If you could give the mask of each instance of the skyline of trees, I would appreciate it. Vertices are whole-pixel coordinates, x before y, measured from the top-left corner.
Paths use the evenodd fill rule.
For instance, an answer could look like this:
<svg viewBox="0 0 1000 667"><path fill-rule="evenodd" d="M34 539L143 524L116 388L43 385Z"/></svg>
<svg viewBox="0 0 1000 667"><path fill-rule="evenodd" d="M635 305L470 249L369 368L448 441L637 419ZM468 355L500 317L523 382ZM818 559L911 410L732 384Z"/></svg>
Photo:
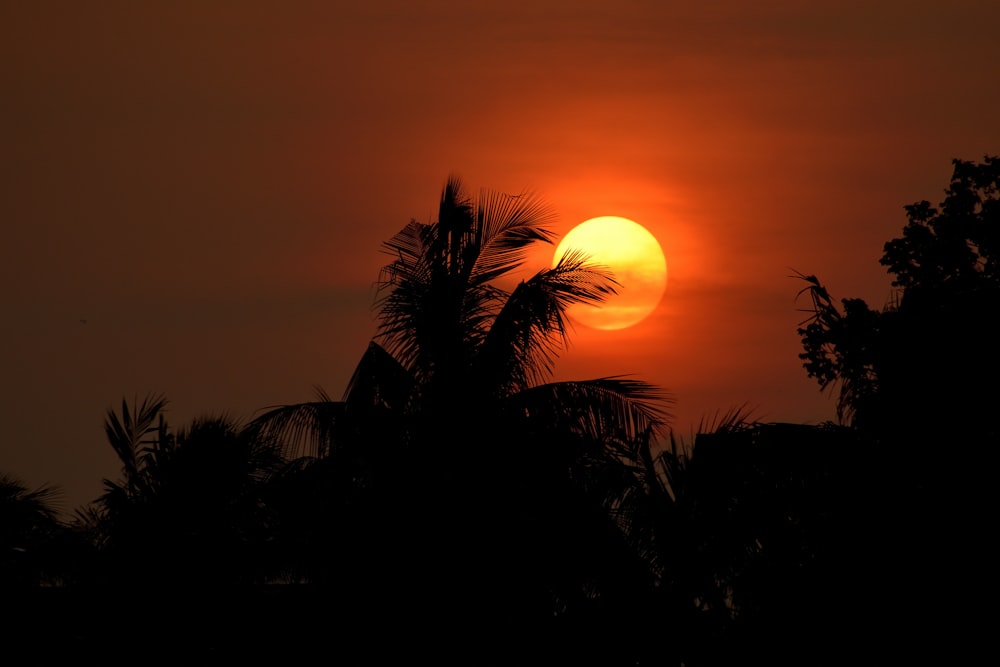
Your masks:
<svg viewBox="0 0 1000 667"><path fill-rule="evenodd" d="M471 617L503 626L511 613L551 630L553 618L569 623L581 657L601 655L624 664L730 665L737 655L765 656L775 664L794 664L808 653L811 664L836 664L864 641L878 641L878 651L921 654L961 654L944 632L970 633L952 617L973 604L983 572L993 514L986 452L998 439L990 382L1000 367L993 322L1000 309L1000 160L987 156L981 164L955 160L952 181L939 208L922 201L908 207L903 236L886 242L882 260L900 293L881 312L856 299L833 300L817 277L800 274L813 307L800 328L803 368L823 389L838 385L838 425L761 424L735 409L685 443L668 428L670 394L654 385L619 377L550 383L552 369L567 336L565 309L574 302L598 303L616 288L615 278L576 254L505 291L494 282L520 265L530 244L551 242L546 206L534 195L466 194L457 178L446 181L435 223L411 222L384 245L390 259L379 276L379 327L339 402L320 390L314 402L271 407L246 424L208 415L174 430L164 420L165 397L149 396L106 413L105 434L123 468L101 496L64 523L52 508L53 487L30 490L9 474L0 479L0 560L4 587L162 586L189 589L222 585L312 584L334 592L338 609L353 609L358 625L421 618L435 601L439 623L465 625ZM803 646L776 648L792 632ZM854 638L840 646L828 645L834 635ZM883 627L887 613L898 623L891 632Z"/></svg>

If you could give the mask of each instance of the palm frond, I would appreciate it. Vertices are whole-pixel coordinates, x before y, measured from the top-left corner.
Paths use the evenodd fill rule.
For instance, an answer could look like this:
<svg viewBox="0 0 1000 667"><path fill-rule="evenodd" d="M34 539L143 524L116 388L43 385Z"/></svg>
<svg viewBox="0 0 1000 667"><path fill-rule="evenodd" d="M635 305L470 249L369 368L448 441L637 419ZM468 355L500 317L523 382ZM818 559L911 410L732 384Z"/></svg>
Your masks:
<svg viewBox="0 0 1000 667"><path fill-rule="evenodd" d="M396 258L380 272L376 304L379 314L377 338L404 367L419 377L429 372L444 352L453 355L460 353L463 346L475 345L479 336L475 331L495 312L497 297L490 289L469 289L461 272L454 272L450 257L448 238L439 224L429 225L412 222L384 246Z"/></svg>
<svg viewBox="0 0 1000 667"><path fill-rule="evenodd" d="M563 309L575 304L598 305L602 303L610 296L616 294L621 285L615 278L613 272L606 266L592 262L589 256L583 251L571 250L560 259L556 266L541 270L535 277L549 286L559 306Z"/></svg>
<svg viewBox="0 0 1000 667"><path fill-rule="evenodd" d="M568 346L568 321L565 313L572 304L599 304L619 286L608 270L588 262L585 254L574 251L563 257L555 267L543 269L514 289L495 318L478 351L474 376L477 380L493 384L491 393L501 396L547 381L551 375L557 354Z"/></svg>
<svg viewBox="0 0 1000 667"><path fill-rule="evenodd" d="M437 223L425 224L412 221L384 245L384 250L394 258L380 273L376 306L379 312L378 338L390 353L419 378L446 357L467 357L484 339L491 323L508 296L507 292L488 283L522 265L529 245L537 241L551 243L553 234L543 226L554 217L550 209L533 194L509 195L484 190L475 204L463 194L460 180L452 176L444 187Z"/></svg>
<svg viewBox="0 0 1000 667"><path fill-rule="evenodd" d="M147 395L139 404L134 398L131 411L126 400L122 400L120 416L109 408L106 414L104 428L109 443L122 464L124 476L132 485L138 480L141 463L142 443L145 436L156 429L154 423L169 402L161 395Z"/></svg>
<svg viewBox="0 0 1000 667"><path fill-rule="evenodd" d="M429 267L426 261L428 248L432 246L437 235L435 226L412 220L389 240L383 243L383 252L393 258L392 262L383 268L383 277L380 281L380 285L384 282L391 283L396 280L397 270L402 277L411 277L413 269Z"/></svg>
<svg viewBox="0 0 1000 667"><path fill-rule="evenodd" d="M489 190L482 190L478 203L474 245L479 251L470 275L470 284L480 284L491 281L516 269L523 265L528 247L535 242L551 243L556 236L544 226L555 219L554 213L544 201L532 192L512 195Z"/></svg>
<svg viewBox="0 0 1000 667"><path fill-rule="evenodd" d="M62 491L56 487L44 485L31 490L18 478L6 473L0 473L0 509L5 529L18 526L39 525L46 523L55 524L58 520L59 507L63 496Z"/></svg>
<svg viewBox="0 0 1000 667"><path fill-rule="evenodd" d="M430 260L431 247L437 234L435 226L412 221L382 246L395 259L381 268L377 286L377 297L375 306L379 313L379 332L383 337L391 339L412 327L419 315L419 311L431 289L433 283L432 264Z"/></svg>
<svg viewBox="0 0 1000 667"><path fill-rule="evenodd" d="M757 421L755 416L754 409L746 403L737 406L733 406L722 412L717 411L712 415L703 415L699 420L693 436L705 433L723 433L739 431L753 426Z"/></svg>
<svg viewBox="0 0 1000 667"><path fill-rule="evenodd" d="M675 401L669 393L650 383L618 376L587 380L548 383L519 392L509 399L517 415L528 420L534 428L545 431L578 433L593 442L604 443L616 440L633 440L662 432L672 417L669 407Z"/></svg>
<svg viewBox="0 0 1000 667"><path fill-rule="evenodd" d="M474 206L470 198L466 195L460 178L452 174L447 181L443 190L439 207L438 220L435 226L438 233L434 244L431 249L434 269L456 278L466 279L474 262L478 250L473 242Z"/></svg>
<svg viewBox="0 0 1000 667"><path fill-rule="evenodd" d="M413 377L400 362L375 341L371 341L350 379L342 399L348 410L366 407L384 407L391 410L404 410L415 386Z"/></svg>
<svg viewBox="0 0 1000 667"><path fill-rule="evenodd" d="M303 403L275 406L267 409L248 423L246 429L262 438L274 438L279 445L283 456L287 458L297 458L302 456L323 457L329 454L330 449L335 440L335 431L344 412L346 404L342 401L333 401L323 389L316 387L317 401Z"/></svg>

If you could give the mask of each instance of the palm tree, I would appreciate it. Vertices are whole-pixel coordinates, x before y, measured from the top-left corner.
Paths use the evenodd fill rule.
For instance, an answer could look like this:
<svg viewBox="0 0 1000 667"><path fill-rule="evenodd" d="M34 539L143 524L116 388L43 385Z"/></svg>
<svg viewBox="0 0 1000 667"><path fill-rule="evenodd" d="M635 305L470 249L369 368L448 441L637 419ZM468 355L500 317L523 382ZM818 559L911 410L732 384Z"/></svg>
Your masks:
<svg viewBox="0 0 1000 667"><path fill-rule="evenodd" d="M271 407L252 422L251 428L281 437L289 450L317 463L328 462L337 482L327 519L346 530L335 539L341 558L348 545L368 545L352 564L365 563L371 579L388 580L414 594L494 596L514 590L539 594L539 608L566 609L577 598L606 596L648 574L626 549L624 537L589 492L602 464L617 457L628 442L657 433L668 420L669 395L648 383L620 376L568 382L550 382L555 360L568 343L570 328L565 309L576 303L598 304L617 289L612 274L575 252L506 290L497 283L523 265L532 243L552 243L551 212L534 194L506 195L485 190L472 200L453 176L444 187L436 223L411 222L383 246L392 259L381 271L378 286L378 329L339 402L321 392L316 402Z"/></svg>
<svg viewBox="0 0 1000 667"><path fill-rule="evenodd" d="M612 507L634 549L649 563L656 581L629 619L631 632L636 638L632 656L664 665L737 664L756 658L776 664L800 664L804 653L801 644L786 644L787 633L812 638L821 655L809 655L810 664L843 663L842 651L859 645L845 641L838 647L829 646L828 634L870 631L869 621L886 610L875 602L885 591L884 574L868 551L886 526L873 516L872 496L882 482L857 463L866 443L853 429L831 424L811 425L758 422L745 408L734 408L714 420L702 421L690 446L670 433L669 444L658 452L639 440L622 460L622 479L611 486L620 490Z"/></svg>
<svg viewBox="0 0 1000 667"><path fill-rule="evenodd" d="M265 488L284 463L277 449L227 417L201 417L175 433L170 430L162 414L168 402L161 396L148 396L131 407L123 400L120 415L109 409L105 421L106 435L122 464L122 479L105 481L105 492L92 507L78 513L78 524L89 529L102 554L105 566L104 577L111 582L146 585L246 583L265 580L269 574L267 560L269 519Z"/></svg>
<svg viewBox="0 0 1000 667"><path fill-rule="evenodd" d="M0 588L29 587L41 585L62 583L64 571L57 559L60 538L65 532L65 528L59 518L57 507L59 492L54 487L44 486L31 490L18 478L5 473L0 475Z"/></svg>

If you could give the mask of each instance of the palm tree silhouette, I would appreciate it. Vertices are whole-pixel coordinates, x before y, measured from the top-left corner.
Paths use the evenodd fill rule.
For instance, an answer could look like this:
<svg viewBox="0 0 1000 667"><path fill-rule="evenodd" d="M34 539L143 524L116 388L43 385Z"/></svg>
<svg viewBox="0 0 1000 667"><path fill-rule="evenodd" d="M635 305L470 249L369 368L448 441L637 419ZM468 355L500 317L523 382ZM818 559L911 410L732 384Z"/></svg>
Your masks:
<svg viewBox="0 0 1000 667"><path fill-rule="evenodd" d="M45 485L32 490L16 477L5 473L0 473L0 588L23 587L62 583L66 575L64 559L59 558L59 549L68 546L62 542L67 529L59 519L57 507L59 493L56 488Z"/></svg>
<svg viewBox="0 0 1000 667"><path fill-rule="evenodd" d="M666 425L670 395L645 382L620 376L565 382L550 382L555 360L571 333L565 310L575 303L599 304L618 287L611 274L577 251L506 290L497 281L523 266L532 243L552 243L551 211L535 194L507 195L483 190L475 200L466 195L459 179L451 177L443 189L436 223L411 222L383 246L392 259L378 277L378 330L361 359L340 402L321 392L315 402L270 408L251 423L251 428L282 438L288 452L331 471L307 498L324 497L327 525L337 526L327 546L332 568L345 567L345 551L353 551L347 576L367 589L373 580L387 582L394 599L450 596L455 608L466 608L471 597L496 602L506 595L546 613L569 608L578 599L606 596L648 573L593 494L603 463L614 460L634 439L647 438Z"/></svg>
<svg viewBox="0 0 1000 667"><path fill-rule="evenodd" d="M162 414L168 402L161 396L148 396L131 407L123 400L120 415L108 409L104 427L109 441L122 464L122 479L105 481L105 491L94 505L77 514L81 529L88 530L101 551L104 569L98 577L109 582L151 586L178 585L215 585L264 581L275 574L267 557L270 523L264 488L285 462L276 448L226 417L201 417L175 433L170 430Z"/></svg>

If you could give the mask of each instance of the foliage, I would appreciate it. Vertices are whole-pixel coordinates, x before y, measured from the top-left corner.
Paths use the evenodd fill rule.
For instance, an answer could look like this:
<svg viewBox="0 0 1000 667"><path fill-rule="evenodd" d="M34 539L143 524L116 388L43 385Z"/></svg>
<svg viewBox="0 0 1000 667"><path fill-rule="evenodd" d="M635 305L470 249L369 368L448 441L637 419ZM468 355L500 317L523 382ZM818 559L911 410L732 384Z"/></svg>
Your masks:
<svg viewBox="0 0 1000 667"><path fill-rule="evenodd" d="M908 221L901 236L886 242L881 262L894 277L892 283L898 290L893 302L878 312L859 299L843 299L839 309L816 276L798 275L809 284L804 290L811 298L810 316L799 329L805 351L800 355L806 370L823 388L839 384L838 413L843 421L884 431L909 423L927 429L930 415L937 434L946 428L984 436L997 434L993 420L983 419L989 410L987 393L979 391L982 383L994 381L1000 371L1000 349L995 343L994 322L1000 308L1000 158L987 156L981 164L955 160L951 182L938 209L925 200L905 207Z"/></svg>
<svg viewBox="0 0 1000 667"><path fill-rule="evenodd" d="M799 293L808 293L812 303L811 307L812 315L798 330L805 351L799 355L809 376L815 378L823 390L839 384L840 392L837 404L838 418L843 422L849 422L872 401L877 391L876 353L878 348L874 343L877 337L882 313L872 310L862 299L842 299L842 310L837 308L827 291L815 276L798 274L800 278L810 285Z"/></svg>
<svg viewBox="0 0 1000 667"><path fill-rule="evenodd" d="M555 359L568 343L570 329L565 310L574 303L598 303L618 287L610 274L577 253L505 290L497 283L524 264L530 244L551 242L550 211L534 194L507 195L484 191L475 199L466 195L459 179L450 178L443 189L436 223L410 222L383 246L390 259L379 276L378 333L363 356L340 402L321 394L313 403L273 407L250 424L258 432L279 437L289 451L311 455L308 466L324 465L335 484L309 494L326 508L324 523L334 527L339 550L317 532L303 542L321 545L340 564L346 559L375 579L422 594L432 580L436 596L469 596L468 583L476 580L480 600L514 595L537 596L542 614L568 607L574 599L609 592L640 566L639 562L616 569L610 565L628 558L622 537L585 482L620 443L646 438L666 425L669 396L646 382L620 377L550 383ZM322 477L311 476L310 484L322 485Z"/></svg>
<svg viewBox="0 0 1000 667"><path fill-rule="evenodd" d="M908 220L902 236L886 243L881 261L895 277L893 284L902 289L907 296L940 299L946 294L958 294L1000 284L1000 157L986 156L981 164L954 159L954 171L944 200L938 209L923 201L905 207ZM927 297L921 292L931 292Z"/></svg>
<svg viewBox="0 0 1000 667"><path fill-rule="evenodd" d="M53 548L64 529L58 517L57 503L59 495L58 490L47 485L31 490L20 480L8 474L0 474L0 588L46 584L60 583L64 574L56 560L59 553Z"/></svg>
<svg viewBox="0 0 1000 667"><path fill-rule="evenodd" d="M840 384L838 411L862 437L866 451L852 479L871 478L864 494L865 512L853 514L854 530L866 541L873 570L860 583L872 593L862 594L909 631L902 644L917 636L929 638L923 651L940 650L948 663L963 662L953 654L980 621L963 611L978 608L984 578L992 567L987 555L993 534L995 508L992 451L1000 438L995 412L1000 360L996 323L1000 314L1000 158L987 156L980 164L955 160L950 184L938 208L924 201L905 207L907 221L901 236L885 243L881 263L887 267L897 291L891 303L878 312L859 299L843 299L839 309L815 276L804 276L812 303L811 316L799 330L805 348L802 357L807 373L824 387Z"/></svg>
<svg viewBox="0 0 1000 667"><path fill-rule="evenodd" d="M272 443L242 430L241 425L224 417L200 418L175 433L170 430L163 415L167 402L162 396L148 396L131 407L123 400L120 415L109 410L104 424L108 440L122 464L122 479L105 481L105 491L92 508L78 514L78 525L89 532L103 554L104 580L149 584L254 581L266 577L266 531L270 524L263 492L271 476L278 471L284 461Z"/></svg>
<svg viewBox="0 0 1000 667"><path fill-rule="evenodd" d="M885 618L929 633L941 624L935 609L953 610L933 588L960 580L967 561L969 533L993 537L967 495L956 493L973 475L958 468L974 458L926 456L931 449L914 449L924 466L909 465L884 444L926 443L946 426L987 445L982 397L953 383L947 389L980 412L956 426L957 403L936 391L938 419L919 395L944 379L973 381L996 360L987 322L995 315L996 160L980 165L959 164L942 211L914 204L904 236L887 244L884 262L897 275L898 299L881 312L854 298L836 304L816 277L801 275L813 307L802 327L805 369L825 389L839 384L841 417L853 426L759 424L744 405L702 422L690 446L668 431L670 396L651 384L622 376L552 383L553 368L571 333L565 310L574 303L598 303L617 288L612 275L575 254L505 290L497 282L522 265L531 243L551 243L548 210L533 195L467 197L456 178L446 182L436 223L411 222L383 246L390 258L379 277L379 327L338 401L320 389L309 403L272 407L245 426L225 417L204 417L175 432L165 422L166 399L152 395L106 412L104 432L122 467L97 501L77 512L74 530L90 539L93 551L75 549L76 568L53 567L46 555L68 535L56 521L48 486L31 492L16 480L0 476L3 583L110 583L121 589L78 587L60 606L79 646L113 627L122 646L183 635L196 644L259 658L263 638L285 660L294 644L309 653L337 627L337 646L381 650L386 629L409 651L431 650L438 662L469 642L521 661L527 648L541 661L611 665L840 664L854 660L853 651L885 633ZM814 651L786 650L793 635ZM321 584L317 586L245 586L263 582ZM24 597L39 610L56 598ZM964 247L950 235L959 228L968 230ZM957 370L948 366L963 354L973 354ZM230 629L215 621L222 609Z"/></svg>

